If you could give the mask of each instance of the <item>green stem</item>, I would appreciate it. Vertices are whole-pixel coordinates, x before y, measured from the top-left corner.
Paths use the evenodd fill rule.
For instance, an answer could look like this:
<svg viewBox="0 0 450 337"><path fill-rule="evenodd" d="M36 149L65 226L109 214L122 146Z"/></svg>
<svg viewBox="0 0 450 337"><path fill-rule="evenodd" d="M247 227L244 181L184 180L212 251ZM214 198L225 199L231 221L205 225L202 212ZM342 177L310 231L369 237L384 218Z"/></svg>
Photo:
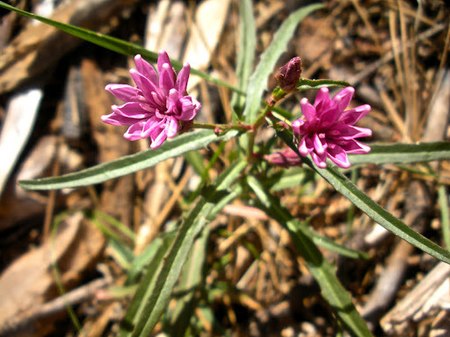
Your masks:
<svg viewBox="0 0 450 337"><path fill-rule="evenodd" d="M229 131L230 130L247 131L251 129L252 129L252 127L246 124L241 123L239 124L219 124L207 123L195 122L192 124L192 128L199 129L208 129L215 130L220 133Z"/></svg>

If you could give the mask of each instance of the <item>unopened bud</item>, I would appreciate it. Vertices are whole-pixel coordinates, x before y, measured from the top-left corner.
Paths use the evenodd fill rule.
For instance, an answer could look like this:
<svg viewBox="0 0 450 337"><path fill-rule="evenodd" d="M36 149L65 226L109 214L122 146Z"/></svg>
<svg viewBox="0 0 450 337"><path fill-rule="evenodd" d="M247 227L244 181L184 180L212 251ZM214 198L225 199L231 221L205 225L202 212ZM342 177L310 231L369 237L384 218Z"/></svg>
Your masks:
<svg viewBox="0 0 450 337"><path fill-rule="evenodd" d="M297 56L293 58L283 66L279 68L275 76L276 79L280 88L287 92L294 90L300 78L302 70L302 63L301 58Z"/></svg>

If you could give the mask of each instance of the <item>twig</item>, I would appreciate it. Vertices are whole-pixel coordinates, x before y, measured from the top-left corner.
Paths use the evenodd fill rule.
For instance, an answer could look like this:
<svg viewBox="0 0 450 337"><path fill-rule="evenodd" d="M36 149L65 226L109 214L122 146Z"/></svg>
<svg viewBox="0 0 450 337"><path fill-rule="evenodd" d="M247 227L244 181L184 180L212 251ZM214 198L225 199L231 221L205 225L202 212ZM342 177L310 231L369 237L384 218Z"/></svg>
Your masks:
<svg viewBox="0 0 450 337"><path fill-rule="evenodd" d="M7 337L16 334L20 331L25 329L35 322L52 316L65 310L68 305L76 305L93 297L96 292L112 283L111 278L100 278L85 285L71 291L59 297L36 308L34 308L25 312L16 318L10 321L5 325L0 328L0 337Z"/></svg>

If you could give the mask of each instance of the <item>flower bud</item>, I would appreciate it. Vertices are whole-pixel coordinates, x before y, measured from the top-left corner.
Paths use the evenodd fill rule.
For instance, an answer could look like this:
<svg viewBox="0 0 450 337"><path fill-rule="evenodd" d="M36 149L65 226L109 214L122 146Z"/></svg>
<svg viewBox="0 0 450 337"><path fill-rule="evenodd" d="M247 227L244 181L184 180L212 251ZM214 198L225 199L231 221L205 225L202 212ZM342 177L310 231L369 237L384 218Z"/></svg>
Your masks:
<svg viewBox="0 0 450 337"><path fill-rule="evenodd" d="M275 76L276 79L280 88L287 92L294 90L300 78L302 70L302 63L301 58L297 56L293 58L283 66L279 68Z"/></svg>

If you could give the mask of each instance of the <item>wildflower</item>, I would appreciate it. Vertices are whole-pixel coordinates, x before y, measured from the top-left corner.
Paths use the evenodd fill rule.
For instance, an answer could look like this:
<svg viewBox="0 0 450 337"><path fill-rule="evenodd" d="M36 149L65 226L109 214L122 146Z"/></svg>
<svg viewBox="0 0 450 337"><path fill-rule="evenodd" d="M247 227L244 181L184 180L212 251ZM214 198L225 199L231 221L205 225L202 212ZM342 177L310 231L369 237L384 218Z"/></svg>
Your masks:
<svg viewBox="0 0 450 337"><path fill-rule="evenodd" d="M125 103L119 106L113 105L111 114L102 116L102 121L106 123L119 126L124 125L129 126L123 137L131 141L148 138L152 149L160 147L166 139L174 138L180 131L184 131L191 122L201 108L201 104L186 92L187 85L190 73L190 66L186 63L177 75L173 68L166 52L159 53L157 64L158 72L146 61L140 55L136 55L134 59L136 67L130 70L130 74L137 87L124 84L108 84L105 89Z"/></svg>
<svg viewBox="0 0 450 337"><path fill-rule="evenodd" d="M317 167L325 168L327 157L338 166L347 169L350 165L347 154L362 154L370 152L370 147L359 142L355 139L372 135L372 131L367 128L356 127L354 124L367 114L372 109L368 104L362 105L352 109L345 110L351 100L354 93L354 88L348 87L338 92L332 99L327 88L320 89L312 106L305 97L300 101L303 117L296 120L292 123L294 133L298 140L298 149L300 154L305 157L310 154Z"/></svg>

